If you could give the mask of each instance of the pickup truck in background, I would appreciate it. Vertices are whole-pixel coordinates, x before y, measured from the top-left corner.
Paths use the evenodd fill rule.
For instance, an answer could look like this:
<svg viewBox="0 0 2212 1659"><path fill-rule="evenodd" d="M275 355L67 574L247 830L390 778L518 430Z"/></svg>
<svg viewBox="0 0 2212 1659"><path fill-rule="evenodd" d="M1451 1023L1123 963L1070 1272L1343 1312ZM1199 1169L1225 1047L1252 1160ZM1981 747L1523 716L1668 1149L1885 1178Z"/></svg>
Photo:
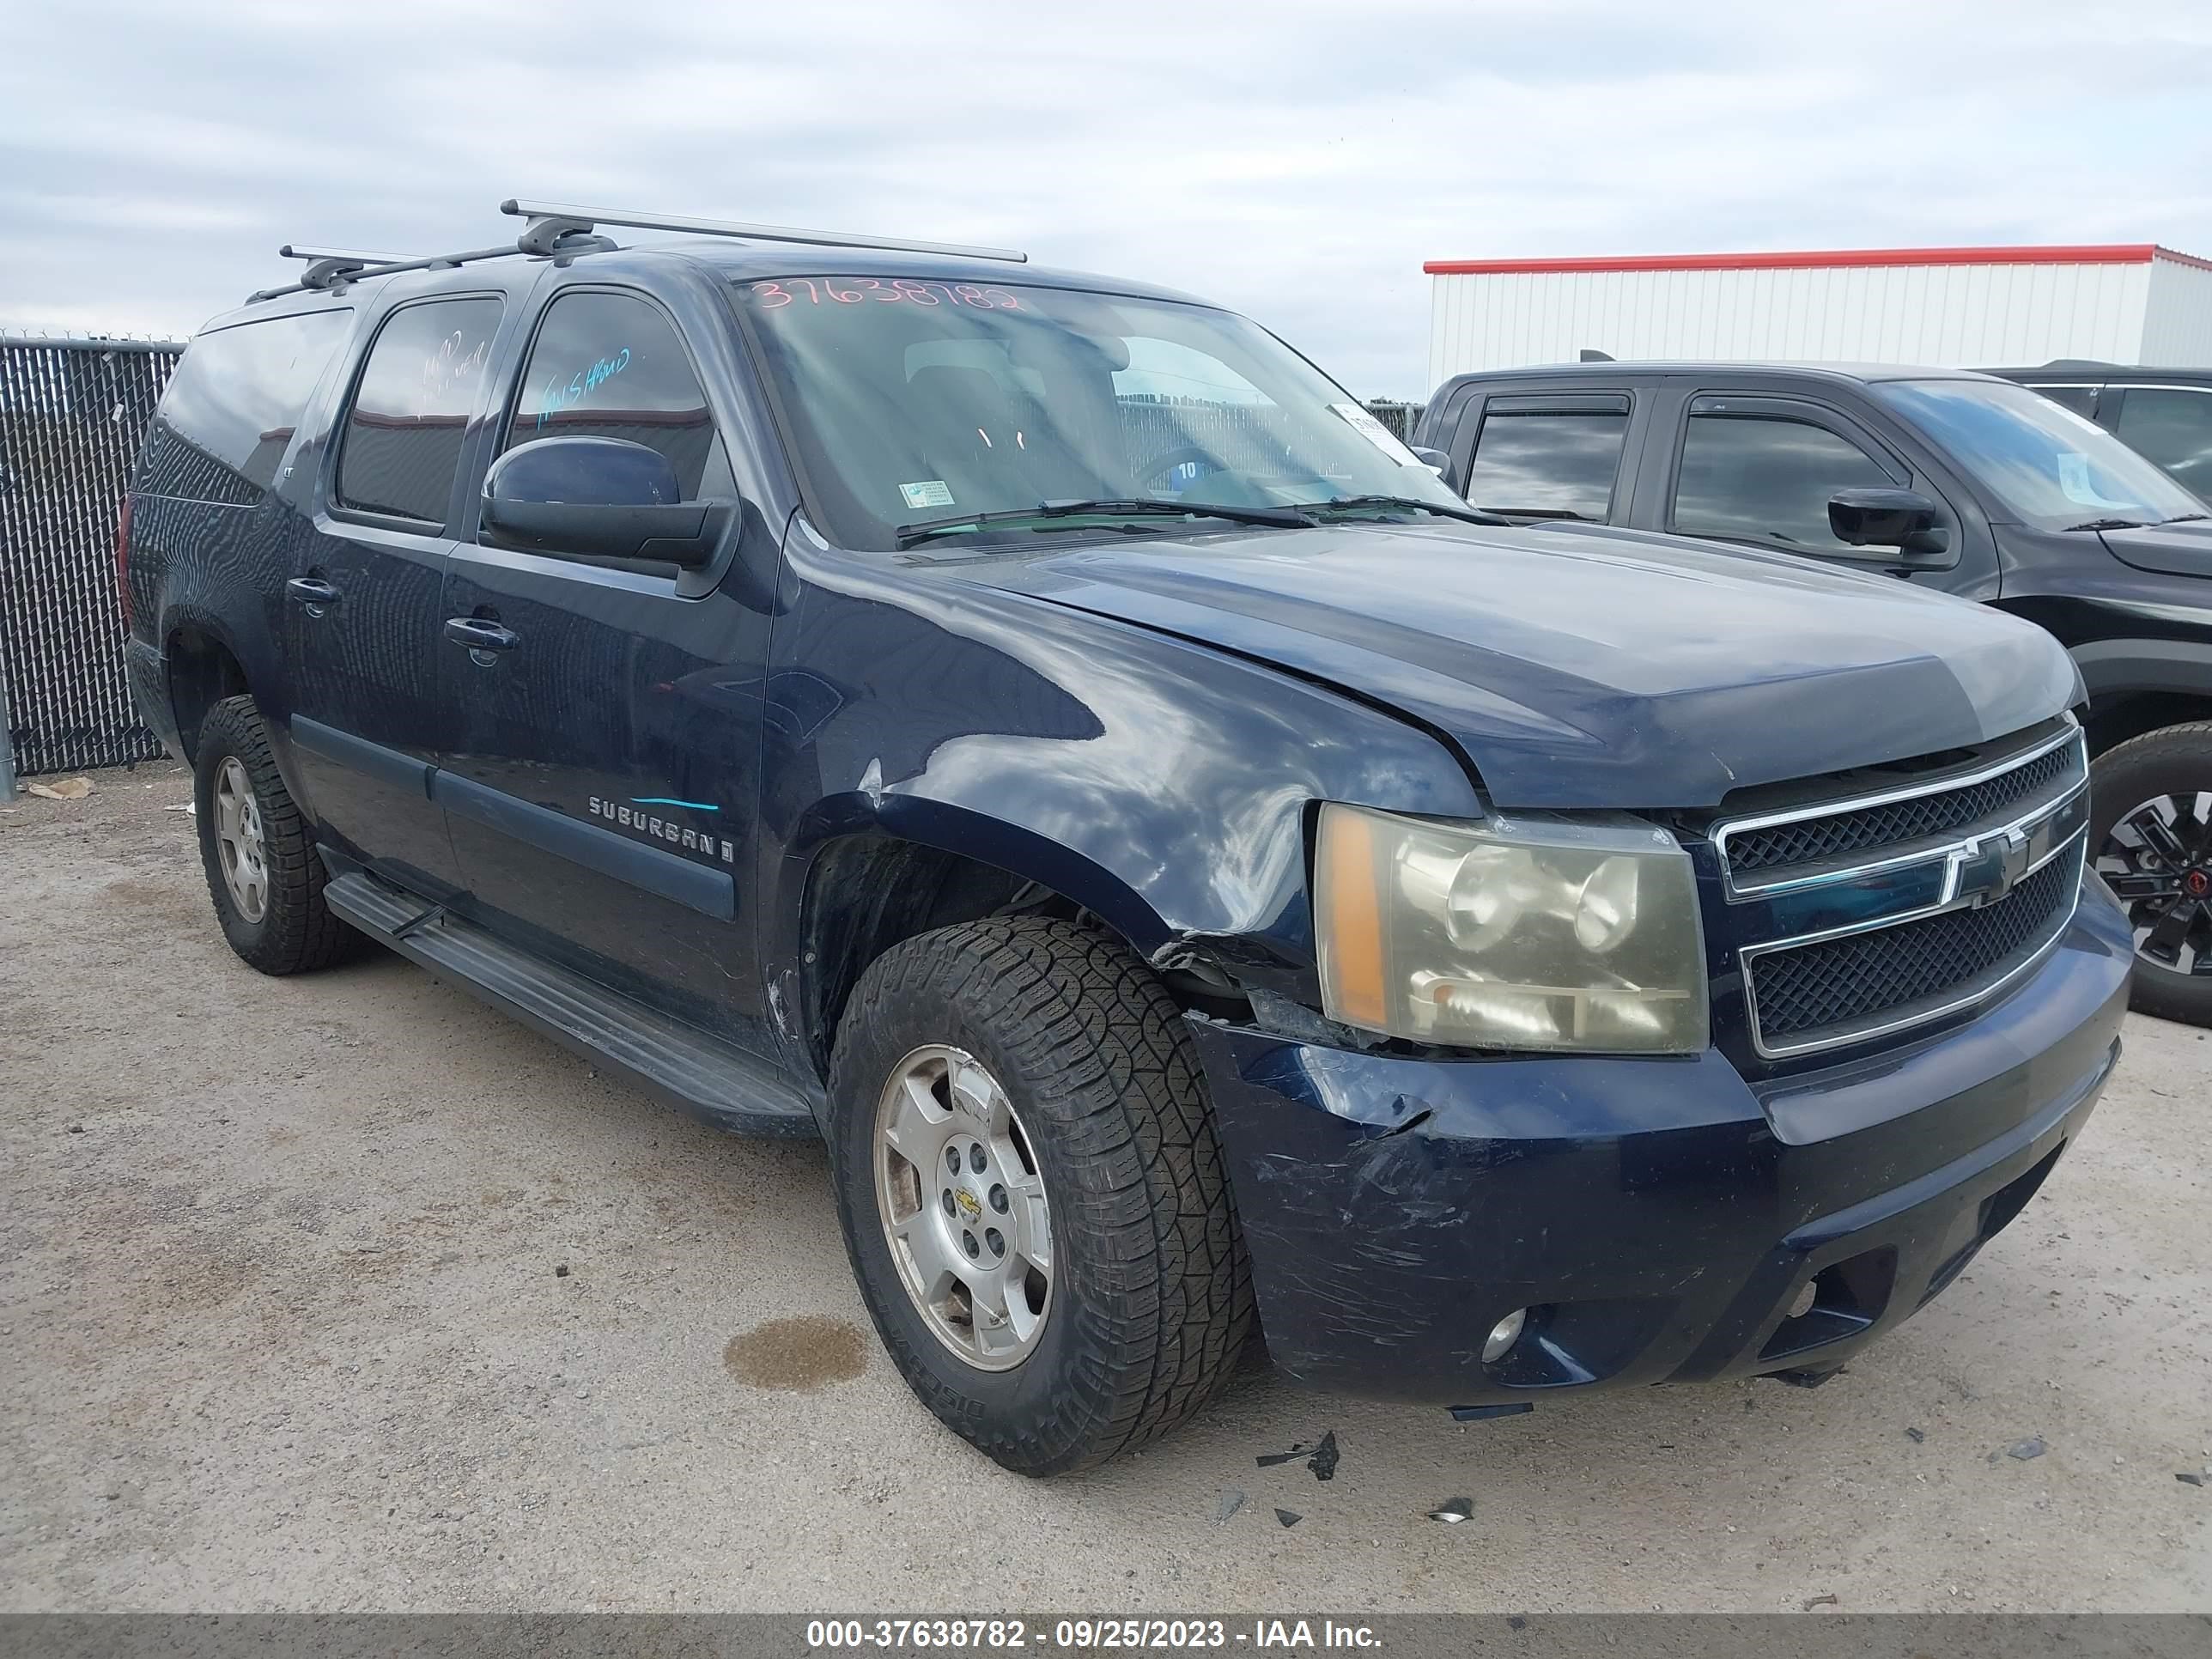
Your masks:
<svg viewBox="0 0 2212 1659"><path fill-rule="evenodd" d="M2168 1018L2212 1024L2212 507L2105 429L2101 392L2086 409L2070 390L2060 401L1979 372L1881 366L1598 362L1462 374L1437 389L1413 436L1468 502L1512 520L1694 536L1868 573L1996 605L2042 625L2068 647L2090 692L2094 864L2128 911L2136 941L2135 1007ZM2112 406L2119 421L2145 392L2130 385Z"/></svg>

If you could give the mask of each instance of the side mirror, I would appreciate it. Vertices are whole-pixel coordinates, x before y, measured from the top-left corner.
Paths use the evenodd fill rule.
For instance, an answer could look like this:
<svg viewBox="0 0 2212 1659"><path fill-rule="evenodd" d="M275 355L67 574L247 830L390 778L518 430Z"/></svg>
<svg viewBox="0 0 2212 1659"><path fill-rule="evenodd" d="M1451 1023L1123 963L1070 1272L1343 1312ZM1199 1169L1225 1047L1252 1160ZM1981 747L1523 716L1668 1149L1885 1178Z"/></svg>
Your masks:
<svg viewBox="0 0 2212 1659"><path fill-rule="evenodd" d="M1940 508L1931 499L1911 490L1886 488L1855 488L1835 491L1827 501L1831 529L1839 539L1853 546L1893 546L1911 555L1939 555L1948 547L1948 532L1937 524Z"/></svg>
<svg viewBox="0 0 2212 1659"><path fill-rule="evenodd" d="M564 434L525 443L498 457L487 473L483 489L482 539L489 544L514 550L668 563L695 568L712 562L735 514L734 502L684 501L672 465L660 453L636 442L603 437Z"/></svg>
<svg viewBox="0 0 2212 1659"><path fill-rule="evenodd" d="M1448 483L1452 483L1452 464L1450 456L1444 451L1424 447L1409 447L1415 458L1429 468L1440 479Z"/></svg>

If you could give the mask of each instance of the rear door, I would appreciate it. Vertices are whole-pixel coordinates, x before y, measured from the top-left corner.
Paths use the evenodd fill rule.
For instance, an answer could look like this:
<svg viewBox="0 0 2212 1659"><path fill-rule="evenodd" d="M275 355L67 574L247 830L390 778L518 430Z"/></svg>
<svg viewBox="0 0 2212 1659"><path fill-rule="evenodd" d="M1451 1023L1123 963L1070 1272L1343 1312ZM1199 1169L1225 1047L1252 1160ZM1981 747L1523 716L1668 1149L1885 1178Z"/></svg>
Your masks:
<svg viewBox="0 0 2212 1659"><path fill-rule="evenodd" d="M440 607L450 635L435 650L453 740L437 779L477 921L521 945L757 1052L767 1052L750 908L769 615L723 572L497 549L475 541L473 502L469 535L454 550ZM574 434L641 442L669 458L687 500L740 498L724 428L685 331L661 299L635 289L580 281L558 287L536 322L489 452ZM748 515L746 533L772 547L775 536Z"/></svg>
<svg viewBox="0 0 2212 1659"><path fill-rule="evenodd" d="M488 394L488 367L506 307L498 292L406 301L384 313L342 403L316 511L295 543L283 605L293 696L290 731L295 761L329 844L423 893L442 898L458 884L458 863L427 781L441 744L440 689L441 599L461 465L471 427Z"/></svg>
<svg viewBox="0 0 2212 1659"><path fill-rule="evenodd" d="M1632 497L1635 470L1627 465L1636 399L1626 386L1568 392L1493 392L1482 401L1465 476L1468 503L1522 522L1564 520L1609 522Z"/></svg>

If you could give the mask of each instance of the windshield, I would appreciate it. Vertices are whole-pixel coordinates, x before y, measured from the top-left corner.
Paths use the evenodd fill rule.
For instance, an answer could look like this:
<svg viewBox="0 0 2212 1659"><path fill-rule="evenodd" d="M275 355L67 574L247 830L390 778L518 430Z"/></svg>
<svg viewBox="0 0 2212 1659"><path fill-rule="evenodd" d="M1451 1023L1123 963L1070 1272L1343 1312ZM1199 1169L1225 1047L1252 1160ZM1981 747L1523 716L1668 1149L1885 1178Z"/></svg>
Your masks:
<svg viewBox="0 0 2212 1659"><path fill-rule="evenodd" d="M1119 503L1121 526L1174 524L1173 507L1264 509L1279 509L1376 495L1413 498L1462 516L1468 508L1351 396L1255 324L1200 306L1039 287L830 276L737 283L735 290L779 395L803 478L827 534L850 549L893 549L902 527L959 521L965 514L1012 514L1023 520L1012 533L1084 526L1083 514L1026 519L1042 503Z"/></svg>
<svg viewBox="0 0 2212 1659"><path fill-rule="evenodd" d="M2203 505L2157 467L2087 419L2022 386L1993 381L1934 380L1882 383L1873 388L1881 398L1944 446L2021 520L2054 531L2116 520L2146 525L2203 512Z"/></svg>

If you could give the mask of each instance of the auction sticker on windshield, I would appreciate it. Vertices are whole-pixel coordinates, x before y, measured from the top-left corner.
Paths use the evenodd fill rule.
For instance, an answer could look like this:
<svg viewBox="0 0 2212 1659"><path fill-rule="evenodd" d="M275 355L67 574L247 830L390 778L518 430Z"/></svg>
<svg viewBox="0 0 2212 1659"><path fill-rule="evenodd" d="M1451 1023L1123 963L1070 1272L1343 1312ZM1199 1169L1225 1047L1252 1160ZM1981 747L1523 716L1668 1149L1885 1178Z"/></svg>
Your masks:
<svg viewBox="0 0 2212 1659"><path fill-rule="evenodd" d="M1403 465L1416 466L1423 465L1415 455L1371 413L1356 403L1329 404L1330 410L1388 455Z"/></svg>
<svg viewBox="0 0 2212 1659"><path fill-rule="evenodd" d="M899 487L906 505L910 508L950 507L955 504L954 497L946 483L941 479L903 483Z"/></svg>

